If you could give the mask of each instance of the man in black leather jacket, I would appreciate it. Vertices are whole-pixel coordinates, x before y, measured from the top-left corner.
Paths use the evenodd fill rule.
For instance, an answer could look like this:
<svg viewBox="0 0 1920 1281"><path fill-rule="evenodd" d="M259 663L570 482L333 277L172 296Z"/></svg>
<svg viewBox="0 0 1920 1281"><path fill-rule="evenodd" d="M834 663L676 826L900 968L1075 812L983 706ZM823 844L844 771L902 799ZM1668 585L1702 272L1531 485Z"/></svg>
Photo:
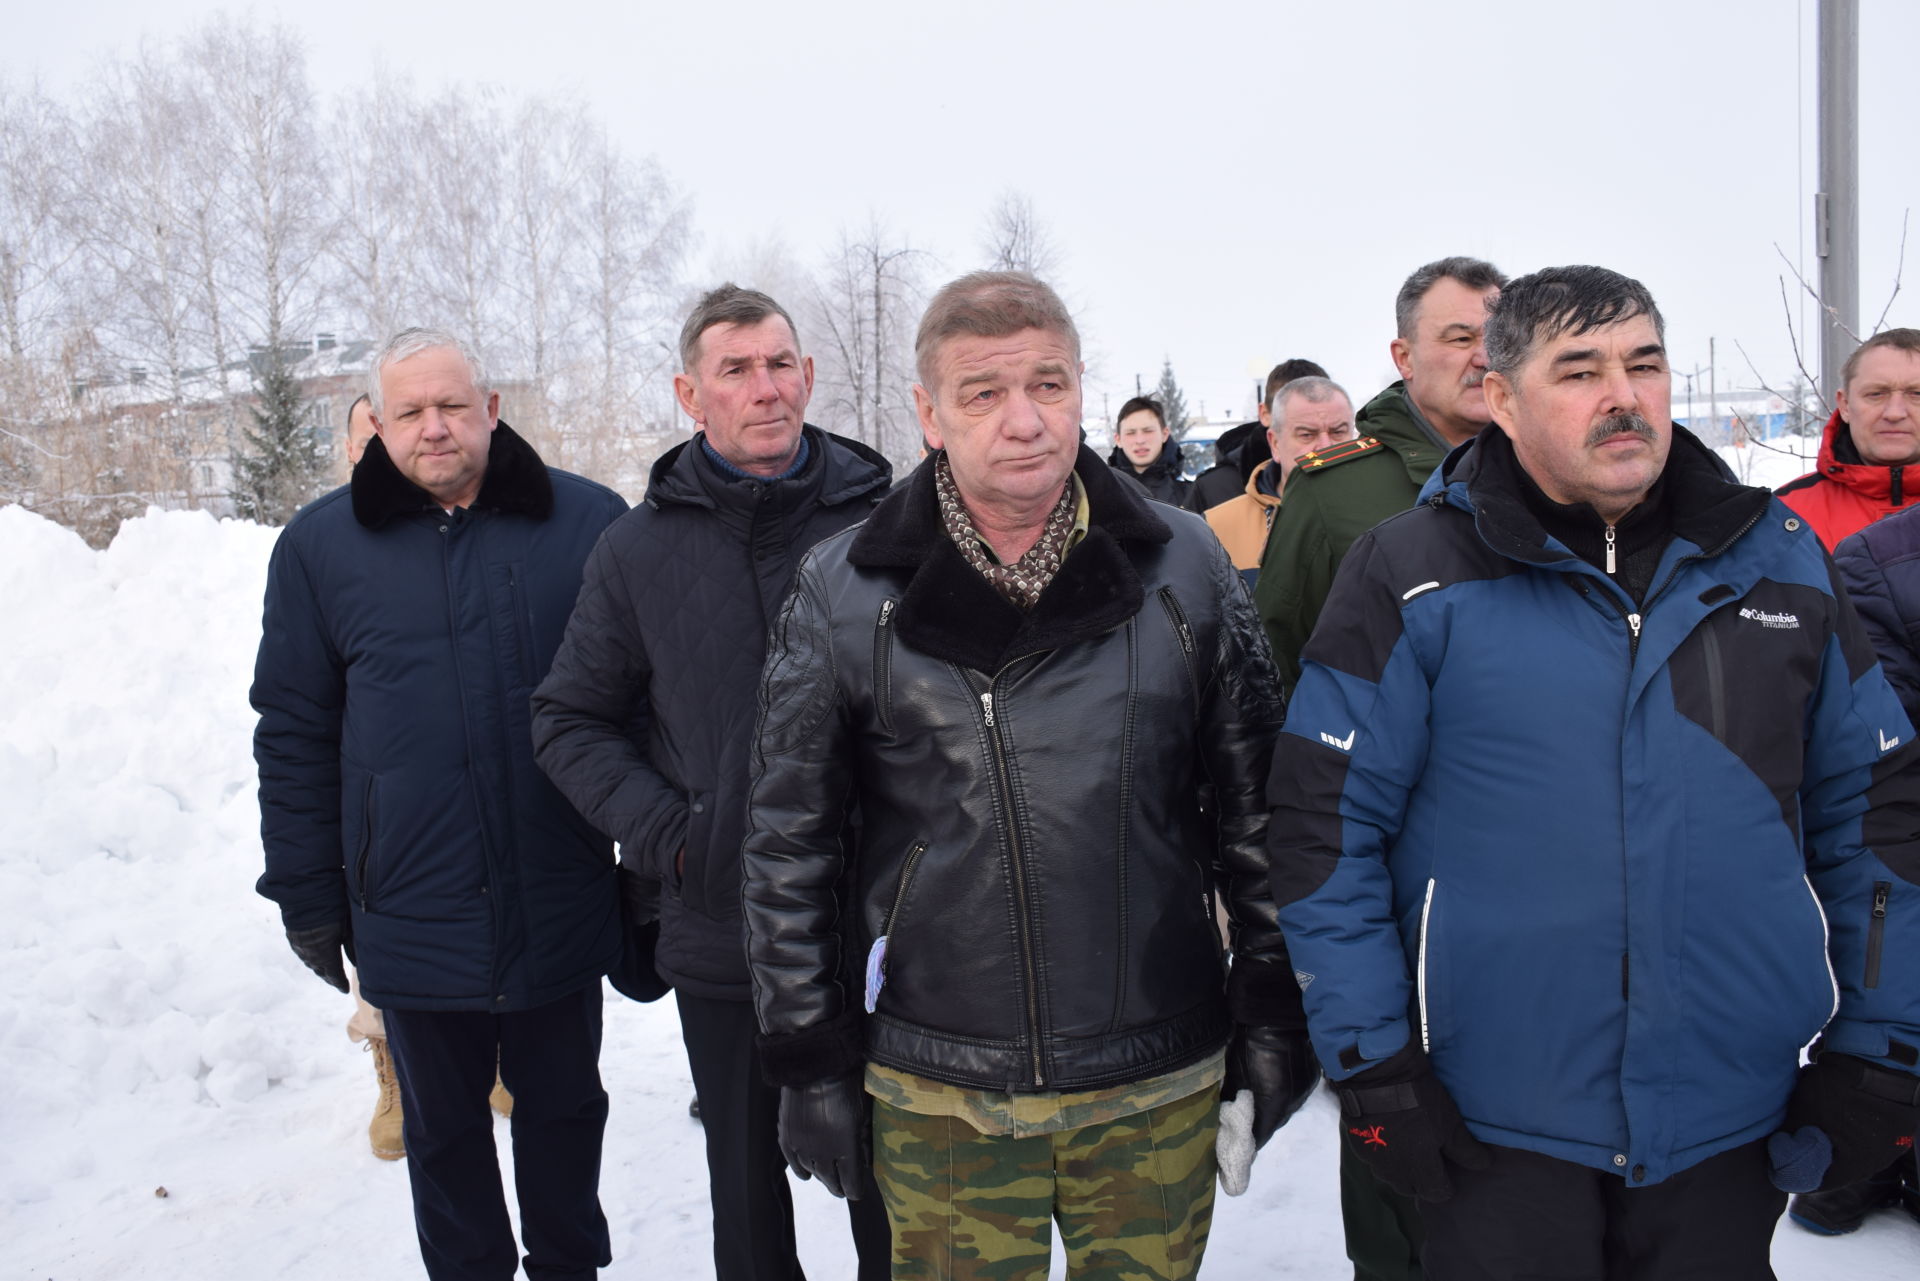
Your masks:
<svg viewBox="0 0 1920 1281"><path fill-rule="evenodd" d="M1228 560L1198 517L1140 499L1078 441L1081 361L1074 325L1053 291L1024 273L975 273L936 294L919 329L917 407L933 455L860 526L822 542L803 564L769 650L749 797L744 897L764 1072L782 1088L780 1134L791 1166L851 1193L870 1159L893 1225L895 1277L1045 1273L1052 1218L1060 1222L1070 1264L1186 1277L1199 1266L1211 1217L1218 1084L1253 1095L1255 1138L1268 1137L1314 1084L1299 998L1266 884L1264 772L1283 712L1262 633ZM1229 972L1209 903L1222 890L1233 926Z"/></svg>

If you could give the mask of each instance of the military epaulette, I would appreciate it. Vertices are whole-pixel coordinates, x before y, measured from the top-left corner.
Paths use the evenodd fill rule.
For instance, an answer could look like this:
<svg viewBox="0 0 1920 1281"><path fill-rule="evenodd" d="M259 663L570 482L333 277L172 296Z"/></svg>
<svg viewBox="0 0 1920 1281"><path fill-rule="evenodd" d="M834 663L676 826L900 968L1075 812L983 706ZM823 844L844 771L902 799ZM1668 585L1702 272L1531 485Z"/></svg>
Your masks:
<svg viewBox="0 0 1920 1281"><path fill-rule="evenodd" d="M1339 443L1323 450L1304 454L1298 460L1296 466L1301 471L1315 471L1377 451L1384 448L1379 439L1369 436Z"/></svg>

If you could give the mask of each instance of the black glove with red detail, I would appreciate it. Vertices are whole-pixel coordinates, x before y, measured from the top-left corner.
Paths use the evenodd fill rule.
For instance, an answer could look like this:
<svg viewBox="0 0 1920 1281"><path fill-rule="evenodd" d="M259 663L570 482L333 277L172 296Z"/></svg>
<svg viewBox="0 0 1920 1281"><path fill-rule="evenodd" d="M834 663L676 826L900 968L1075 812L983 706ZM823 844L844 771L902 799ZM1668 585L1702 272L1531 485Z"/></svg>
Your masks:
<svg viewBox="0 0 1920 1281"><path fill-rule="evenodd" d="M1433 1073L1430 1062L1417 1043L1409 1042L1408 1046L1385 1061L1337 1084L1343 1139L1382 1181L1398 1192L1432 1202L1447 1202L1454 1193L1446 1162L1472 1170L1487 1169L1492 1155L1467 1129L1448 1093Z"/></svg>
<svg viewBox="0 0 1920 1281"><path fill-rule="evenodd" d="M1782 1127L1768 1142L1774 1185L1788 1191L1826 1191L1862 1182L1913 1151L1914 1133L1920 1129L1920 1077L1841 1053L1816 1053L1814 1061L1802 1069ZM1830 1160L1820 1169L1819 1139L1823 1136L1830 1148Z"/></svg>

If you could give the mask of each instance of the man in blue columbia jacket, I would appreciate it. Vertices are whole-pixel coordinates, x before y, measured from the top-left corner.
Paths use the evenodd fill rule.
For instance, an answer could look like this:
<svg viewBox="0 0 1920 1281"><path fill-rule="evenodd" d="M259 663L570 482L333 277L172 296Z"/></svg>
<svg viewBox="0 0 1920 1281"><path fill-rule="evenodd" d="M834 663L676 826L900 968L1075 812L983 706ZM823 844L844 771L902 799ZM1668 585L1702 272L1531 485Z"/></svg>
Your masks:
<svg viewBox="0 0 1920 1281"><path fill-rule="evenodd" d="M607 488L548 467L503 421L478 356L448 333L408 329L375 357L370 390L377 431L347 486L309 504L283 530L270 563L252 702L261 715L255 739L266 868L257 889L279 905L293 951L325 981L347 992L342 954L356 962L365 999L383 1012L403 1101L405 1146L420 1247L432 1281L514 1276L516 1247L504 1203L488 1102L496 1068L516 1100L511 1123L528 1276L584 1279L609 1262L609 1233L596 1191L608 1101L598 1074L603 975L621 951L611 843L574 810L534 765L529 697L553 660L595 542L626 506Z"/></svg>
<svg viewBox="0 0 1920 1281"><path fill-rule="evenodd" d="M1486 335L1493 430L1452 454L1420 504L1355 543L1314 633L1273 766L1272 878L1317 1050L1340 1095L1344 1140L1387 1181L1424 1199L1428 1277L1749 1278L1771 1276L1766 1253L1786 1191L1841 1184L1888 1163L1920 1114L1920 822L1908 724L1811 528L1764 491L1735 485L1714 456L1671 421L1663 322L1645 287L1607 270L1576 266L1512 281L1490 313Z"/></svg>

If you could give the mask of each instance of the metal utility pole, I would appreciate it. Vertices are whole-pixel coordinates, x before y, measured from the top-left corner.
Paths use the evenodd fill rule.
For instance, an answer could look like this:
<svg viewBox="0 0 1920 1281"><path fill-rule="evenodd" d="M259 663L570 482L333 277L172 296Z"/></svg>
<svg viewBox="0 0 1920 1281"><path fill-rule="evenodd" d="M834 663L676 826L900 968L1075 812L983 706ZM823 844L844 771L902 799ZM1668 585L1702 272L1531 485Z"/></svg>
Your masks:
<svg viewBox="0 0 1920 1281"><path fill-rule="evenodd" d="M1825 404L1832 405L1841 367L1854 348L1859 330L1859 265L1857 82L1858 78L1858 0L1818 0L1819 185L1814 208L1815 246L1819 259L1821 315L1821 391Z"/></svg>

